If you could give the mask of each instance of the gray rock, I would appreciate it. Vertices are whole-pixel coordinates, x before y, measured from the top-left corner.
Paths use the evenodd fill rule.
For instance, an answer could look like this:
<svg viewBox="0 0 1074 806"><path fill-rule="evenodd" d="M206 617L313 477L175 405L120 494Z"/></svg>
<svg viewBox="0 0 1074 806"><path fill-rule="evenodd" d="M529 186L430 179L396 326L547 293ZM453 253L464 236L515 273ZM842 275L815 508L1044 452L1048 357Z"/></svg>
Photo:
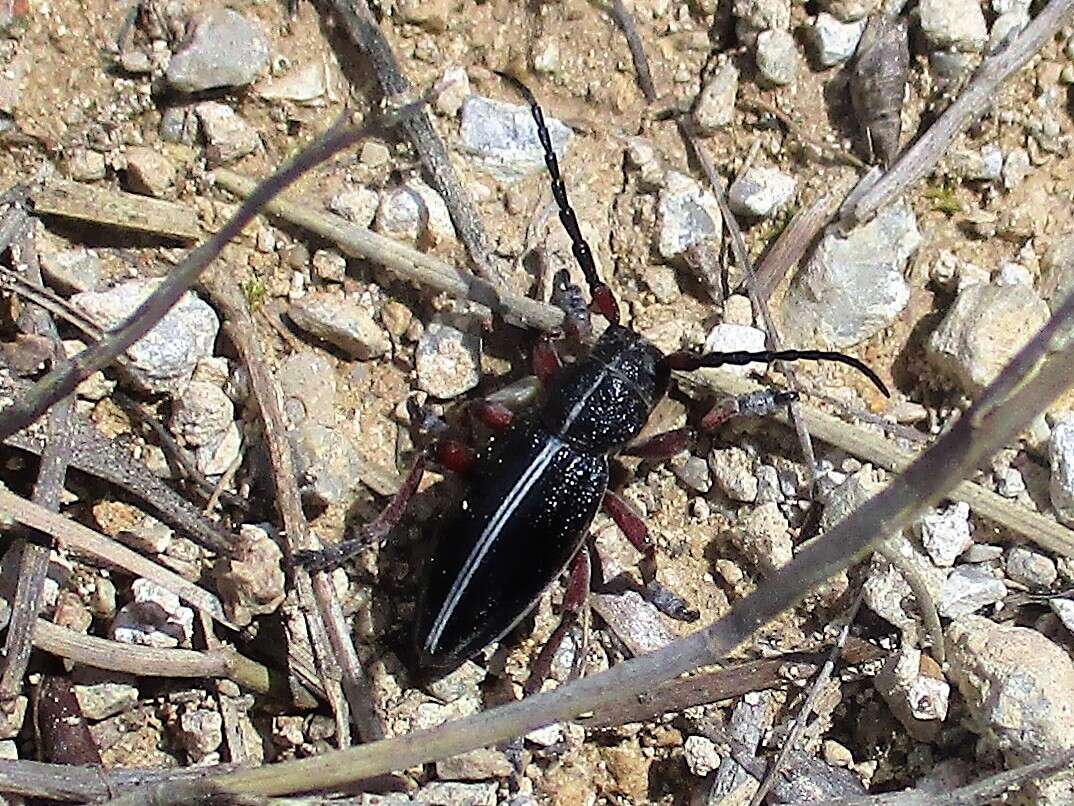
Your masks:
<svg viewBox="0 0 1074 806"><path fill-rule="evenodd" d="M988 30L979 0L921 0L919 7L921 27L927 40L933 48L938 50L950 48L964 52L977 52L983 49L988 39Z"/></svg>
<svg viewBox="0 0 1074 806"><path fill-rule="evenodd" d="M975 282L963 288L943 320L926 342L926 352L933 365L959 383L967 394L975 395L994 379L1016 352L1032 337L1048 318L1048 308L1032 288L1023 284L999 286Z"/></svg>
<svg viewBox="0 0 1074 806"><path fill-rule="evenodd" d="M1050 498L1057 515L1064 523L1074 525L1074 416L1068 414L1057 419L1052 429L1049 447L1049 455L1051 471L1050 482Z"/></svg>
<svg viewBox="0 0 1074 806"><path fill-rule="evenodd" d="M822 11L817 17L811 29L813 49L818 62L822 67L829 67L846 62L853 56L860 40L866 24L865 18L849 22L841 21L831 14Z"/></svg>
<svg viewBox="0 0 1074 806"><path fill-rule="evenodd" d="M439 399L449 399L460 395L475 387L480 382L481 356L481 341L479 336L464 332L450 325L434 321L425 328L415 352L418 387Z"/></svg>
<svg viewBox="0 0 1074 806"><path fill-rule="evenodd" d="M915 634L919 627L919 618L914 601L912 590L899 570L879 555L875 555L863 587L865 604L876 614L904 632ZM920 551L905 537L900 536L887 541L887 548L896 552L921 575L927 589L934 600L939 600L944 589L947 572L936 567L925 554Z"/></svg>
<svg viewBox="0 0 1074 806"><path fill-rule="evenodd" d="M711 134L719 129L730 125L733 120L739 83L739 71L731 61L723 61L710 76L698 96L692 114L694 122L702 134Z"/></svg>
<svg viewBox="0 0 1074 806"><path fill-rule="evenodd" d="M371 224L379 206L380 200L377 192L369 188L359 187L354 189L341 192L332 198L329 205L331 211L357 225L368 228Z"/></svg>
<svg viewBox="0 0 1074 806"><path fill-rule="evenodd" d="M794 83L797 76L800 64L800 58L793 35L787 30L765 30L757 36L755 58L760 75L766 83L776 86L786 86Z"/></svg>
<svg viewBox="0 0 1074 806"><path fill-rule="evenodd" d="M963 554L961 558L964 562L971 563L981 563L990 562L1003 556L1003 548L995 545L975 543Z"/></svg>
<svg viewBox="0 0 1074 806"><path fill-rule="evenodd" d="M142 146L132 146L125 151L127 185L131 191L155 197L165 197L174 185L176 177L176 168L168 158L154 149Z"/></svg>
<svg viewBox="0 0 1074 806"><path fill-rule="evenodd" d="M1067 232L1052 242L1040 261L1041 275L1039 287L1041 295L1048 304L1053 313L1071 291L1074 291L1074 233Z"/></svg>
<svg viewBox="0 0 1074 806"><path fill-rule="evenodd" d="M346 258L333 249L319 249L314 254L311 262L313 270L315 276L327 282L343 283L345 279L347 266Z"/></svg>
<svg viewBox="0 0 1074 806"><path fill-rule="evenodd" d="M427 687L429 693L445 703L450 703L460 699L480 699L481 694L480 687L487 674L485 669L472 661L467 661L450 673L430 683Z"/></svg>
<svg viewBox="0 0 1074 806"><path fill-rule="evenodd" d="M1058 617L1067 630L1074 634L1074 600L1068 598L1056 597L1049 600L1049 604L1052 610Z"/></svg>
<svg viewBox="0 0 1074 806"><path fill-rule="evenodd" d="M696 492L705 493L711 489L712 483L708 463L702 458L695 456L690 456L680 463L673 463L671 467L677 478L685 485Z"/></svg>
<svg viewBox="0 0 1074 806"><path fill-rule="evenodd" d="M809 342L817 336L838 347L850 346L870 337L892 323L909 301L909 289L904 276L906 264L921 242L915 215L905 202L898 202L881 210L872 221L858 227L846 235L830 233L824 237L811 260L796 276L783 307L783 320L788 332L801 342Z"/></svg>
<svg viewBox="0 0 1074 806"><path fill-rule="evenodd" d="M681 173L670 171L666 177L666 184L660 195L658 204L659 230L658 251L665 260L677 258L691 248L707 242L717 249L722 240L722 218L717 201L711 193L703 190L695 180Z"/></svg>
<svg viewBox="0 0 1074 806"><path fill-rule="evenodd" d="M211 356L219 327L219 321L213 309L191 292L187 292L161 321L126 352L151 392L178 391L192 375L199 360ZM154 280L130 280L105 291L78 293L71 298L71 303L106 328L114 327L129 317L162 281Z"/></svg>
<svg viewBox="0 0 1074 806"><path fill-rule="evenodd" d="M987 51L992 54L1004 47L1028 25L1030 17L1026 10L1018 10L1001 14L994 20L989 36Z"/></svg>
<svg viewBox="0 0 1074 806"><path fill-rule="evenodd" d="M73 690L84 717L95 721L108 718L133 707L138 704L139 690L135 685L116 682L103 682L89 685L74 685Z"/></svg>
<svg viewBox="0 0 1074 806"><path fill-rule="evenodd" d="M86 148L74 148L67 157L65 162L68 178L78 182L92 182L104 179L107 174L105 158L103 154Z"/></svg>
<svg viewBox="0 0 1074 806"><path fill-rule="evenodd" d="M195 111L201 124L206 144L206 159L212 165L221 165L234 161L255 151L260 147L261 141L257 132L251 127L230 107L224 104L212 101L197 104Z"/></svg>
<svg viewBox="0 0 1074 806"><path fill-rule="evenodd" d="M434 100L433 105L438 112L448 117L455 117L461 109L464 102L471 94L471 87L468 75L464 67L457 66L447 68L442 78L433 87Z"/></svg>
<svg viewBox="0 0 1074 806"><path fill-rule="evenodd" d="M733 211L741 215L763 218L771 217L795 197L796 183L792 177L775 168L753 167L748 170L731 185L728 194L728 202Z"/></svg>
<svg viewBox="0 0 1074 806"><path fill-rule="evenodd" d="M232 422L222 433L197 448L195 454L197 467L205 476L214 477L222 475L237 461L240 455L242 446L242 434L238 422Z"/></svg>
<svg viewBox="0 0 1074 806"><path fill-rule="evenodd" d="M180 394L173 399L172 415L169 425L171 432L186 445L192 447L202 446L218 439L231 425L234 419L234 404L219 386L205 381L192 380Z"/></svg>
<svg viewBox="0 0 1074 806"><path fill-rule="evenodd" d="M1005 159L1002 171L1003 185L1008 190L1013 190L1021 184L1033 169L1027 149L1021 148L1015 148L1010 151Z"/></svg>
<svg viewBox="0 0 1074 806"><path fill-rule="evenodd" d="M313 350L293 353L283 361L276 375L283 397L284 411L293 426L306 420L330 426L338 422L340 417L337 407L337 393L335 369L327 357Z"/></svg>
<svg viewBox="0 0 1074 806"><path fill-rule="evenodd" d="M177 733L178 738L193 760L200 761L215 753L223 741L223 718L218 711L201 708L184 711L180 716Z"/></svg>
<svg viewBox="0 0 1074 806"><path fill-rule="evenodd" d="M339 348L349 356L366 361L382 356L390 350L391 343L389 338L363 306L338 295L327 292L313 292L290 304L287 315L299 327Z"/></svg>
<svg viewBox="0 0 1074 806"><path fill-rule="evenodd" d="M790 26L790 0L734 0L733 13L736 19L736 33L741 43L752 47L760 33L767 30L788 30Z"/></svg>
<svg viewBox="0 0 1074 806"><path fill-rule="evenodd" d="M828 13L840 21L846 23L861 20L868 16L879 5L879 0L821 0L819 5Z"/></svg>
<svg viewBox="0 0 1074 806"><path fill-rule="evenodd" d="M1055 562L1046 556L1023 546L1014 546L1008 554L1005 563L1005 568L1008 578L1024 585L1032 590L1036 590L1050 587L1057 580L1058 573Z"/></svg>
<svg viewBox="0 0 1074 806"><path fill-rule="evenodd" d="M478 781L510 777L513 772L512 764L503 752L490 748L481 748L436 762L437 777L444 781Z"/></svg>
<svg viewBox="0 0 1074 806"><path fill-rule="evenodd" d="M303 496L318 504L326 506L347 506L353 501L365 463L354 447L353 438L341 429L331 428L307 419L288 433L295 460L295 469L300 479Z"/></svg>
<svg viewBox="0 0 1074 806"><path fill-rule="evenodd" d="M781 488L778 469L771 465L761 465L755 469L755 477L757 481L757 488L756 499L757 503L779 503L786 500Z"/></svg>
<svg viewBox="0 0 1074 806"><path fill-rule="evenodd" d="M758 490L757 480L753 473L753 459L745 450L735 447L721 449L714 449L709 453L708 464L714 480L727 497L733 501L750 503L756 501Z"/></svg>
<svg viewBox="0 0 1074 806"><path fill-rule="evenodd" d="M979 734L985 747L1002 753L1009 768L1015 768L1074 747L1074 663L1064 649L1036 631L1025 627L998 625L982 617L968 616L951 624L946 631L947 656L950 667L949 676L957 685L968 710L970 728ZM1069 770L1028 784L1022 789L1019 802L1053 806L1074 802L1074 771Z"/></svg>
<svg viewBox="0 0 1074 806"><path fill-rule="evenodd" d="M455 232L446 205L441 197L431 188L419 180L413 179L401 186L384 192L381 196L374 222L374 230L397 239L414 241L427 236L436 242L455 237Z"/></svg>
<svg viewBox="0 0 1074 806"><path fill-rule="evenodd" d="M40 258L42 272L50 284L55 284L62 292L73 293L96 290L101 281L103 266L95 251L83 249L71 249L48 254L42 254Z"/></svg>
<svg viewBox="0 0 1074 806"><path fill-rule="evenodd" d="M731 532L731 540L756 567L768 572L781 567L793 558L793 543L789 529L789 524L776 503L765 503L746 513Z"/></svg>
<svg viewBox="0 0 1074 806"><path fill-rule="evenodd" d="M277 101L288 101L305 106L318 106L323 104L329 85L329 72L326 64L319 60L314 60L279 77L272 78L257 87L257 94L266 100Z"/></svg>
<svg viewBox="0 0 1074 806"><path fill-rule="evenodd" d="M923 545L935 564L942 567L951 567L959 556L973 544L969 520L969 506L963 502L958 502L940 510L934 510L921 518L918 525Z"/></svg>
<svg viewBox="0 0 1074 806"><path fill-rule="evenodd" d="M949 169L954 175L964 180L979 181L995 181L1001 177L1003 165L1003 157L1002 150L994 144L988 144L977 150L968 150L954 151L946 158Z"/></svg>
<svg viewBox="0 0 1074 806"><path fill-rule="evenodd" d="M502 181L512 182L544 168L543 151L528 107L509 104L474 95L463 102L460 133L464 152L472 155L478 168ZM546 117L553 148L560 162L564 160L572 132L556 118Z"/></svg>
<svg viewBox="0 0 1074 806"><path fill-rule="evenodd" d="M496 806L498 784L492 783L431 782L413 794L413 801L431 806Z"/></svg>
<svg viewBox="0 0 1074 806"><path fill-rule="evenodd" d="M1007 592L1006 587L1003 582L995 577L987 570L978 565L963 565L954 569L948 577L941 597L937 604L938 613L945 618L955 619L974 613L982 608L1002 601Z"/></svg>
<svg viewBox="0 0 1074 806"><path fill-rule="evenodd" d="M169 85L180 92L193 93L220 87L240 87L251 83L268 63L269 47L267 37L259 24L230 9L217 7L199 14L190 21L187 35L169 62L166 77Z"/></svg>

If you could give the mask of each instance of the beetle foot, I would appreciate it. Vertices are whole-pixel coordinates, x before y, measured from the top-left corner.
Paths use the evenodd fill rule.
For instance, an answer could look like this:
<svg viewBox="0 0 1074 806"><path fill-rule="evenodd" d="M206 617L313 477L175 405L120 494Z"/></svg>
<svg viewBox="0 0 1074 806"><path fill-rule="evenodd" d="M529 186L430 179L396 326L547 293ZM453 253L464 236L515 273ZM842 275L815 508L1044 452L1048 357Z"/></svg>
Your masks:
<svg viewBox="0 0 1074 806"><path fill-rule="evenodd" d="M642 597L653 605L661 612L673 619L685 622L694 622L700 618L700 612L689 607L688 603L680 596L659 582L654 579L646 583L641 592Z"/></svg>

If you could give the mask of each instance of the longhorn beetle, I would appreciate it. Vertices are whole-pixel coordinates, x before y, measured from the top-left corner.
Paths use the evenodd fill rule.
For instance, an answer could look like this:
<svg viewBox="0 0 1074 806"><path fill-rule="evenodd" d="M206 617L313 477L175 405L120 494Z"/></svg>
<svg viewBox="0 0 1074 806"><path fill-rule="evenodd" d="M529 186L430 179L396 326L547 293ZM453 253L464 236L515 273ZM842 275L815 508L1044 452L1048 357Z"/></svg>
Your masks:
<svg viewBox="0 0 1074 806"><path fill-rule="evenodd" d="M456 440L441 440L420 457L388 507L355 538L318 552L302 552L295 560L315 569L338 565L373 540L383 539L398 521L419 484L428 456L470 477L464 498L439 520L436 546L426 564L413 627L414 660L421 674L445 674L509 632L534 606L541 595L567 568L571 569L563 620L542 652L527 689L538 688L554 651L577 614L589 588L590 568L587 552L581 550L591 522L601 505L643 554L642 575L654 603L682 619L697 618L672 593L656 584L654 554L644 523L609 488L609 460L621 452L653 459L671 457L689 445L693 432L680 428L631 445L666 392L672 371L764 362L808 360L840 362L861 371L887 396L887 389L876 373L856 358L835 352L812 350L664 354L646 338L619 323L618 306L609 287L598 278L591 250L580 231L541 110L533 94L515 78L504 75L525 97L535 122L560 219L591 293L593 309L610 323L584 356L562 368L551 341L538 342L534 358L536 373L550 384L545 402L526 416L516 417L505 407L485 401L472 404L478 417L503 433L480 458ZM591 340L588 311L579 288L569 284L565 270L557 274L553 299L566 312L562 335L580 347ZM700 424L710 430L736 413L763 413L794 399L793 393L764 392L738 398L711 411Z"/></svg>

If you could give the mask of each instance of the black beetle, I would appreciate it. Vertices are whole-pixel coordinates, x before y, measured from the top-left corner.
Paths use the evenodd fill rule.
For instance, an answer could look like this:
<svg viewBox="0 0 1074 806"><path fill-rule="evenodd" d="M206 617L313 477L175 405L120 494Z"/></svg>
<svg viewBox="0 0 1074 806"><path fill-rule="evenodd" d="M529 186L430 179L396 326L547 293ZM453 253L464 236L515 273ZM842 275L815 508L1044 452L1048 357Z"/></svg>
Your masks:
<svg viewBox="0 0 1074 806"><path fill-rule="evenodd" d="M571 238L572 250L590 286L594 307L610 324L585 356L557 372L543 406L515 421L507 411L489 410L483 420L503 426L503 433L485 455L477 458L453 441L442 441L434 454L444 465L469 472L469 487L461 501L438 521L436 546L426 565L413 627L414 659L422 675L447 673L510 631L533 607L543 592L578 558L569 600L588 590L588 567L581 549L590 524L602 502L633 543L651 558L644 525L608 490L610 458L623 451L637 437L668 388L671 370L802 359L838 361L864 372L886 395L887 390L874 372L857 359L835 352L798 350L701 354L684 352L666 355L640 334L618 323L618 308L609 288L599 280L589 247L579 229L539 105L527 88L506 75L531 105L561 221ZM303 552L298 561L319 569L340 563L369 541L385 536L399 518L419 482L426 461L423 455L388 508L356 538L322 552ZM564 330L577 344L585 341L589 333L586 308L571 303L581 297L578 289L567 286L564 272L557 278L558 296L566 312ZM673 455L689 444L687 429L656 437L630 453L652 457ZM765 409L793 399L793 394L769 394L763 398Z"/></svg>

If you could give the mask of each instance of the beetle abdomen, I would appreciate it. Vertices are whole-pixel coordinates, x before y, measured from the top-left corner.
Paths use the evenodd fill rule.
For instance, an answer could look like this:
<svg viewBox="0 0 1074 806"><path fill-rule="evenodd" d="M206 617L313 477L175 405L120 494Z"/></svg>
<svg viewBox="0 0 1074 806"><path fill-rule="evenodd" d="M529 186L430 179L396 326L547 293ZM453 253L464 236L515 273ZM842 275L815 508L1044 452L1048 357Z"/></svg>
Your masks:
<svg viewBox="0 0 1074 806"><path fill-rule="evenodd" d="M588 527L607 489L608 469L606 457L582 452L547 432L539 422L529 422L512 429L476 467L470 488L460 504L443 517L438 527L437 545L427 565L415 623L415 648L419 668L448 671L505 634L527 614L540 595L566 567L583 542Z"/></svg>

